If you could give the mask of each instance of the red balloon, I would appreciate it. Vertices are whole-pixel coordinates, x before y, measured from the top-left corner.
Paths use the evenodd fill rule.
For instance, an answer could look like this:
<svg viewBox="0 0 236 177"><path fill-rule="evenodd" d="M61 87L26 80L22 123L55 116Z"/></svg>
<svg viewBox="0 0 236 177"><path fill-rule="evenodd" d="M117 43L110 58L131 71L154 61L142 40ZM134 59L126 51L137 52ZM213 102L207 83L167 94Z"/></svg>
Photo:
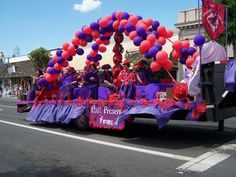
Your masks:
<svg viewBox="0 0 236 177"><path fill-rule="evenodd" d="M71 56L72 56L76 55L76 51L74 46L72 45L71 44L68 48L68 51Z"/></svg>
<svg viewBox="0 0 236 177"><path fill-rule="evenodd" d="M157 31L159 36L166 36L166 28L163 26L158 26Z"/></svg>
<svg viewBox="0 0 236 177"><path fill-rule="evenodd" d="M83 39L80 39L80 44L83 48L84 47L87 45L87 41Z"/></svg>
<svg viewBox="0 0 236 177"><path fill-rule="evenodd" d="M119 20L118 22L117 20L113 22L113 27L116 31L118 29L119 25Z"/></svg>
<svg viewBox="0 0 236 177"><path fill-rule="evenodd" d="M159 44L164 45L165 45L166 41L166 38L161 36L157 39L157 40Z"/></svg>
<svg viewBox="0 0 236 177"><path fill-rule="evenodd" d="M129 32L127 31L124 32L126 36L129 36Z"/></svg>
<svg viewBox="0 0 236 177"><path fill-rule="evenodd" d="M97 66L101 65L100 64L100 62L95 62L94 64Z"/></svg>
<svg viewBox="0 0 236 177"><path fill-rule="evenodd" d="M67 42L63 44L63 49L66 50L68 49L69 45L69 43Z"/></svg>
<svg viewBox="0 0 236 177"><path fill-rule="evenodd" d="M141 42L140 47L139 49L141 53L144 53L149 50L152 46L150 42L151 41L145 40Z"/></svg>
<svg viewBox="0 0 236 177"><path fill-rule="evenodd" d="M80 43L79 39L76 37L72 39L72 44L77 45L81 44ZM67 49L69 46L65 49L64 49L64 46L63 49L65 50L67 50ZM69 44L68 43L68 45L69 45Z"/></svg>
<svg viewBox="0 0 236 177"><path fill-rule="evenodd" d="M137 24L138 20L138 18L137 17L132 15L132 16L129 17L128 22L130 22L134 24L135 26Z"/></svg>
<svg viewBox="0 0 236 177"><path fill-rule="evenodd" d="M100 35L99 31L95 30L96 31L92 31L92 34L93 38L98 38Z"/></svg>
<svg viewBox="0 0 236 177"><path fill-rule="evenodd" d="M103 18L107 21L113 20L112 19L112 17L111 16L107 16Z"/></svg>
<svg viewBox="0 0 236 177"><path fill-rule="evenodd" d="M62 66L60 64L56 63L55 62L54 69L57 70L61 70L62 68Z"/></svg>
<svg viewBox="0 0 236 177"><path fill-rule="evenodd" d="M45 80L49 82L53 81L53 78L51 74L45 73L44 76Z"/></svg>
<svg viewBox="0 0 236 177"><path fill-rule="evenodd" d="M156 36L154 34L150 34L147 36L147 40L152 44L154 44L156 41Z"/></svg>
<svg viewBox="0 0 236 177"><path fill-rule="evenodd" d="M105 32L107 33L103 34L103 36L108 37L112 36L113 34L113 32Z"/></svg>
<svg viewBox="0 0 236 177"><path fill-rule="evenodd" d="M199 56L199 52L197 50L193 55L192 57L195 59Z"/></svg>
<svg viewBox="0 0 236 177"><path fill-rule="evenodd" d="M164 64L168 59L168 54L164 51L159 51L158 53L157 51L156 57L156 61L161 64Z"/></svg>
<svg viewBox="0 0 236 177"><path fill-rule="evenodd" d="M101 19L99 22L99 25L104 28L107 27L108 20L107 22L105 19Z"/></svg>
<svg viewBox="0 0 236 177"><path fill-rule="evenodd" d="M147 26L151 26L153 22L154 21L150 18L146 19L144 22Z"/></svg>
<svg viewBox="0 0 236 177"><path fill-rule="evenodd" d="M67 67L68 65L68 61L65 60L61 65L63 67Z"/></svg>
<svg viewBox="0 0 236 177"><path fill-rule="evenodd" d="M173 31L168 29L166 31L166 36L167 38L171 38L173 35Z"/></svg>
<svg viewBox="0 0 236 177"><path fill-rule="evenodd" d="M181 50L183 46L182 47L182 42L178 40L177 40L173 42L172 47L174 50L180 51Z"/></svg>
<svg viewBox="0 0 236 177"><path fill-rule="evenodd" d="M64 59L68 59L70 55L71 54L67 51L63 51L62 54L62 58Z"/></svg>
<svg viewBox="0 0 236 177"><path fill-rule="evenodd" d="M182 46L185 48L189 48L190 46L190 42L188 41L182 41Z"/></svg>
<svg viewBox="0 0 236 177"><path fill-rule="evenodd" d="M109 40L105 40L101 42L105 45L109 45L110 43L110 41Z"/></svg>
<svg viewBox="0 0 236 177"><path fill-rule="evenodd" d="M92 29L88 26L84 26L86 27L83 27L83 32L86 34L91 34L92 33Z"/></svg>
<svg viewBox="0 0 236 177"><path fill-rule="evenodd" d="M186 66L188 67L192 67L190 66L194 63L195 59L191 57L187 58L186 62Z"/></svg>
<svg viewBox="0 0 236 177"><path fill-rule="evenodd" d="M173 65L172 61L168 60L161 66L166 70L171 70L173 66Z"/></svg>
<svg viewBox="0 0 236 177"><path fill-rule="evenodd" d="M75 37L78 37L78 35L80 31L76 31L75 33Z"/></svg>
<svg viewBox="0 0 236 177"><path fill-rule="evenodd" d="M102 39L101 41L99 37L98 39L97 37L96 42L98 45L102 44Z"/></svg>
<svg viewBox="0 0 236 177"><path fill-rule="evenodd" d="M173 50L172 54L172 58L176 60L177 60L181 57L181 53L179 51L175 50Z"/></svg>
<svg viewBox="0 0 236 177"><path fill-rule="evenodd" d="M120 21L120 25L122 28L126 28L125 27L128 22L126 19L124 19Z"/></svg>
<svg viewBox="0 0 236 177"><path fill-rule="evenodd" d="M57 61L57 55L55 55L52 57L52 60L55 64Z"/></svg>
<svg viewBox="0 0 236 177"><path fill-rule="evenodd" d="M132 41L137 35L137 32L135 31L133 31L129 33L129 37Z"/></svg>
<svg viewBox="0 0 236 177"><path fill-rule="evenodd" d="M90 65L91 61L87 60L86 61L86 65Z"/></svg>
<svg viewBox="0 0 236 177"><path fill-rule="evenodd" d="M154 72L156 72L160 70L161 69L161 65L155 61L153 61L150 65L151 70Z"/></svg>
<svg viewBox="0 0 236 177"><path fill-rule="evenodd" d="M121 21L119 20L121 20L121 16L123 12L121 11L116 11L116 16L117 20Z"/></svg>
<svg viewBox="0 0 236 177"><path fill-rule="evenodd" d="M103 53L106 51L106 47L102 45L99 46L99 51Z"/></svg>
<svg viewBox="0 0 236 177"><path fill-rule="evenodd" d="M98 52L94 50L91 50L89 54L93 57L95 57L96 56Z"/></svg>

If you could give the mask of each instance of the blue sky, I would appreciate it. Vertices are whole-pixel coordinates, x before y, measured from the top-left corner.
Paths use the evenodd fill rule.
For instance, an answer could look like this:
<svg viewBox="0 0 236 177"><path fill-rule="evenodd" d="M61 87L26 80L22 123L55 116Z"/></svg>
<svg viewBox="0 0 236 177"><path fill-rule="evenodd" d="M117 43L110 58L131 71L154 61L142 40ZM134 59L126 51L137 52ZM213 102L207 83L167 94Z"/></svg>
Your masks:
<svg viewBox="0 0 236 177"><path fill-rule="evenodd" d="M23 55L28 53L37 48L42 47L49 49L61 47L64 42L70 42L73 37L75 32L80 29L84 25L88 25L92 22L96 22L100 18L110 15L115 11L120 10L136 15L141 15L144 19L151 18L154 20L158 20L161 24L170 29L175 29L174 25L177 21L177 16L179 11L192 8L196 8L198 5L198 0L17 0L2 0L0 3L0 50L7 56L11 56L17 45L20 49L20 54ZM88 1L89 5L86 5L86 1Z"/></svg>

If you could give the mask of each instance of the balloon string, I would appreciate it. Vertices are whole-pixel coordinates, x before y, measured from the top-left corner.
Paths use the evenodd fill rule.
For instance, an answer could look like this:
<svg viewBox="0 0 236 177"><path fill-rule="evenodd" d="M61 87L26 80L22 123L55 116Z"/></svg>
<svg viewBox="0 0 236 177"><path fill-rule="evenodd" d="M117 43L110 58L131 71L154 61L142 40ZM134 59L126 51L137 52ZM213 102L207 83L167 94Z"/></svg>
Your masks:
<svg viewBox="0 0 236 177"><path fill-rule="evenodd" d="M171 78L174 82L175 83L177 83L177 81L176 81L168 70L166 70L166 71Z"/></svg>
<svg viewBox="0 0 236 177"><path fill-rule="evenodd" d="M168 38L166 38L169 42L173 43L173 41Z"/></svg>

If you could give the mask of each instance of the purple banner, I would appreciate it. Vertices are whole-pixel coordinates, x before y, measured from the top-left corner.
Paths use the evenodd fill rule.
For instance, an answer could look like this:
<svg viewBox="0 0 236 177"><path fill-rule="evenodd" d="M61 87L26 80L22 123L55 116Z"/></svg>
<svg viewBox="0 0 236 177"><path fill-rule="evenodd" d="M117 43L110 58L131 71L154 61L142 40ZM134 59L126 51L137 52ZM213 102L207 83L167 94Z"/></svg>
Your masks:
<svg viewBox="0 0 236 177"><path fill-rule="evenodd" d="M123 112L121 108L118 104L111 105L107 104L101 104L91 103L90 106L90 113L89 117L90 117L89 123L90 127L99 128L117 129L120 130L124 129L124 122L122 122L119 124L118 125L116 124L115 123L120 114Z"/></svg>

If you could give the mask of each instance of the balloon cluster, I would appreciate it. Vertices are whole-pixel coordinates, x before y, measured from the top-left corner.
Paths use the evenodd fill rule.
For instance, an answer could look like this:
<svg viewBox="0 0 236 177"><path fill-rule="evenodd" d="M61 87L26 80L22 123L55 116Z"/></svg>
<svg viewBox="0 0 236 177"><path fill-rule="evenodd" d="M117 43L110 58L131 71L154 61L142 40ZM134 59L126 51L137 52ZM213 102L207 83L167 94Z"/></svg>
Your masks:
<svg viewBox="0 0 236 177"><path fill-rule="evenodd" d="M76 32L74 38L71 40L71 44L67 43L67 42L63 44L62 49L58 49L56 53L48 63L48 67L44 75L44 79L48 82L55 81L58 77L61 69L68 66L68 62L71 61L76 54L83 55L84 53L83 47L87 46L88 44L92 42L90 51L87 55L86 65L88 65L92 62L98 66L99 62L102 58L101 52L102 53L106 52L106 46L110 44L110 39L113 34L118 32L123 33L127 36L132 40L134 45L139 47L140 53L145 55L146 58L153 58L156 60L151 63L151 67L152 71L158 71L162 67L168 70L172 68L173 64L168 58L167 52L162 51L162 46L165 45L167 39L173 37L173 32L165 27L160 25L159 21L155 21L150 18L144 19L140 16L136 16L128 13L120 11L116 11L109 16L105 16L105 17L97 20L97 22L93 22L89 25L82 26L82 29ZM190 48L188 42L183 42L175 41L173 44L174 51L173 54L175 59L180 58L181 62L186 62L188 56L191 55L192 56L195 52L195 48ZM46 85L44 80L41 85Z"/></svg>

